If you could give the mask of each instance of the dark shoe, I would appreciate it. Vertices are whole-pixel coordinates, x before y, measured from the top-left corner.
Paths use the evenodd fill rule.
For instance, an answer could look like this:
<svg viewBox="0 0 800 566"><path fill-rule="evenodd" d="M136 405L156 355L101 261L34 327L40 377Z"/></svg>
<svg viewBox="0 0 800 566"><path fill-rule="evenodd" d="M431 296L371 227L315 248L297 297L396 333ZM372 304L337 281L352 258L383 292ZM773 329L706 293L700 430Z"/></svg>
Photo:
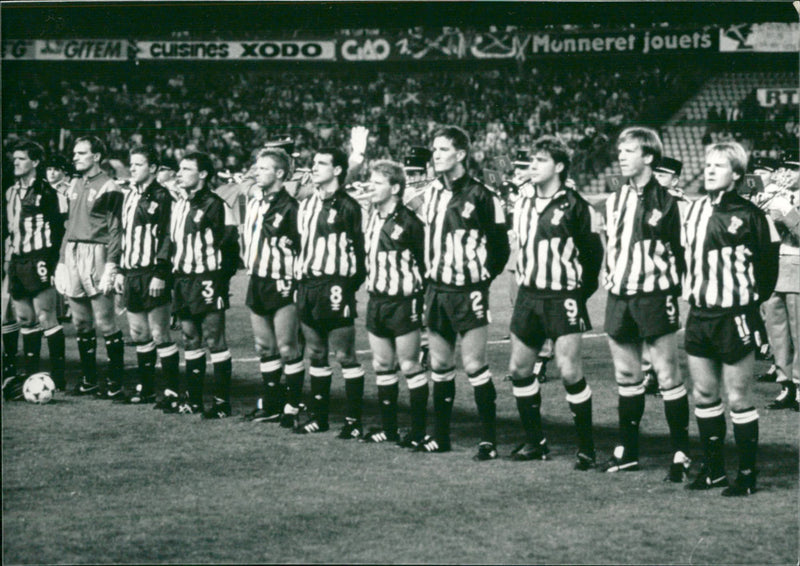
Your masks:
<svg viewBox="0 0 800 566"><path fill-rule="evenodd" d="M290 429L294 429L299 428L300 416L305 407L302 405L295 407L287 404L284 408L283 412L280 418L280 427ZM293 412L291 409L295 410L297 412Z"/></svg>
<svg viewBox="0 0 800 566"><path fill-rule="evenodd" d="M624 454L624 448L621 446L617 446L614 451L614 455L606 463L603 468L604 472L609 473L635 471L639 469L639 465L638 460L627 458Z"/></svg>
<svg viewBox="0 0 800 566"><path fill-rule="evenodd" d="M73 395L78 396L85 396L96 395L97 391L99 390L99 386L97 382L92 382L88 381L85 377L82 377L81 381L76 385L72 392Z"/></svg>
<svg viewBox="0 0 800 566"><path fill-rule="evenodd" d="M769 383L776 382L778 377L777 367L774 363L765 373L757 377L755 381L762 383Z"/></svg>
<svg viewBox="0 0 800 566"><path fill-rule="evenodd" d="M313 418L303 425L295 427L293 431L298 434L307 434L320 433L325 432L329 430L329 424L320 422L317 418Z"/></svg>
<svg viewBox="0 0 800 566"><path fill-rule="evenodd" d="M255 409L243 416L243 420L254 422L276 422L280 421L282 415L280 412L270 411L266 411L263 407L263 400L259 398Z"/></svg>
<svg viewBox="0 0 800 566"><path fill-rule="evenodd" d="M796 395L795 387L790 388L784 387L783 389L777 398L767 405L767 409L772 410L782 410L787 409L797 411L799 407Z"/></svg>
<svg viewBox="0 0 800 566"><path fill-rule="evenodd" d="M580 471L587 471L594 468L596 465L596 458L594 453L590 454L584 453L579 451L576 455L576 460L573 469Z"/></svg>
<svg viewBox="0 0 800 566"><path fill-rule="evenodd" d="M414 449L416 452L437 453L443 453L451 451L451 444L449 439L437 439L427 434Z"/></svg>
<svg viewBox="0 0 800 566"><path fill-rule="evenodd" d="M739 497L751 495L757 491L756 486L756 474L753 473L745 475L740 472L737 476L733 483L722 491L721 495L727 497Z"/></svg>
<svg viewBox="0 0 800 566"><path fill-rule="evenodd" d="M491 442L486 441L479 444L477 453L473 456L473 460L478 461L485 461L497 459L498 453L495 444Z"/></svg>
<svg viewBox="0 0 800 566"><path fill-rule="evenodd" d="M199 414L203 413L203 408L201 404L191 403L188 401L184 401L179 404L177 409L177 413L182 415Z"/></svg>
<svg viewBox="0 0 800 566"><path fill-rule="evenodd" d="M420 444L426 438L425 435L412 434L411 432L408 432L397 441L397 445L403 448L407 448L416 449Z"/></svg>
<svg viewBox="0 0 800 566"><path fill-rule="evenodd" d="M116 403L127 403L127 398L125 392L121 385L113 385L111 383L105 393L105 399L110 400Z"/></svg>
<svg viewBox="0 0 800 566"><path fill-rule="evenodd" d="M180 409L182 405L181 401L179 396L175 395L165 395L160 403L164 406L162 410L165 414L176 414L180 413Z"/></svg>
<svg viewBox="0 0 800 566"><path fill-rule="evenodd" d="M174 392L170 391L169 392L165 391L164 395L161 399L154 403L153 408L155 410L161 410L163 411L169 407L174 403L178 401L179 397Z"/></svg>
<svg viewBox="0 0 800 566"><path fill-rule="evenodd" d="M340 439L358 439L362 437L364 433L361 421L348 419L343 427L337 436Z"/></svg>
<svg viewBox="0 0 800 566"><path fill-rule="evenodd" d="M393 433L380 429L376 429L370 431L360 439L361 442L370 443L397 442L399 439L399 435L396 431Z"/></svg>
<svg viewBox="0 0 800 566"><path fill-rule="evenodd" d="M644 372L644 386L646 395L652 395L656 396L660 395L658 380L656 375L653 370L648 370Z"/></svg>
<svg viewBox="0 0 800 566"><path fill-rule="evenodd" d="M687 490L702 491L718 488L728 487L729 483L727 478L724 473L718 474L712 474L707 464L703 464L696 478L685 486Z"/></svg>
<svg viewBox="0 0 800 566"><path fill-rule="evenodd" d="M681 452L677 452L674 456L673 461L668 470L668 473L664 479L664 481L675 483L682 483L684 479L688 479L688 474L691 464L691 460L686 455Z"/></svg>
<svg viewBox="0 0 800 566"><path fill-rule="evenodd" d="M523 461L544 460L548 460L549 449L546 441L544 438L540 443L536 444L530 443L524 443L517 446L511 453L510 458L513 461Z"/></svg>
<svg viewBox="0 0 800 566"><path fill-rule="evenodd" d="M210 409L207 410L202 413L202 418L206 420L217 420L226 418L231 416L232 412L231 407L229 402L219 403L215 402Z"/></svg>
<svg viewBox="0 0 800 566"><path fill-rule="evenodd" d="M128 402L132 404L147 404L155 402L156 396L155 392L151 391L146 391L142 384L137 384L133 393L128 399Z"/></svg>
<svg viewBox="0 0 800 566"><path fill-rule="evenodd" d="M2 384L3 400L21 400L24 398L23 393L23 387L26 377L22 375L15 375L3 379Z"/></svg>

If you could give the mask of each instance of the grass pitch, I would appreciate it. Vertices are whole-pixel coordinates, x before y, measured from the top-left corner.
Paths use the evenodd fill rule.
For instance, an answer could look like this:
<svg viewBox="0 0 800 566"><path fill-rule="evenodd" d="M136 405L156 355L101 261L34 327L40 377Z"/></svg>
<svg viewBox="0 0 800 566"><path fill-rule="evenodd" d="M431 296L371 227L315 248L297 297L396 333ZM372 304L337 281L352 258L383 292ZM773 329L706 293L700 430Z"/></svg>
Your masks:
<svg viewBox="0 0 800 566"><path fill-rule="evenodd" d="M640 472L609 475L572 470L574 447L572 422L560 382L552 379L543 385L545 431L552 451L550 461L515 463L505 458L522 436L509 383L501 381L507 367L509 344L499 342L507 333L510 311L505 274L493 287L490 362L498 391L500 461L472 462L479 428L470 386L460 373L453 422L454 452L440 455L414 454L390 445L368 445L334 438L343 413L343 385L335 370L331 432L309 436L293 435L275 425L242 422L237 416L252 408L261 384L244 300L245 276L235 278L227 333L234 360L234 419L203 422L196 416L164 415L147 407L125 406L60 395L47 407L15 402L3 404L3 563L287 563L500 563L797 564L798 557L798 416L794 412L760 410L759 493L744 499L721 498L718 490L698 494L662 481L671 455L661 399L648 397L642 428ZM589 304L595 328L584 341L584 370L594 392L594 419L599 461L607 458L616 442L616 395L608 349L602 331L605 296L599 291ZM367 372L365 424L378 425L378 406L362 318L357 326L358 347ZM776 385L755 385L759 409L778 393ZM733 476L736 462L730 425L727 451L729 476ZM77 351L70 337L67 351L74 382L77 375ZM696 424L691 417L692 457L699 460ZM401 411L407 410L407 392L401 386ZM136 356L130 347L125 356L130 368Z"/></svg>

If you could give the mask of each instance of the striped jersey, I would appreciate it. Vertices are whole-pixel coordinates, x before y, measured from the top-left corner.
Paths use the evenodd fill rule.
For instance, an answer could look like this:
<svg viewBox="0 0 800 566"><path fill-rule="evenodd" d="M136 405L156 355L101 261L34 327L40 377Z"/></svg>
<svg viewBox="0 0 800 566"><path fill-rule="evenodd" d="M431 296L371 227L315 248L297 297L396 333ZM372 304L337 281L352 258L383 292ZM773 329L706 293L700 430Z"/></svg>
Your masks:
<svg viewBox="0 0 800 566"><path fill-rule="evenodd" d="M367 276L367 289L370 293L389 296L411 296L422 292L422 271L424 264L424 228L420 219L408 208L398 202L393 212L382 216L377 209L373 209L369 219L366 232Z"/></svg>
<svg viewBox="0 0 800 566"><path fill-rule="evenodd" d="M607 248L603 279L604 287L611 293L618 296L627 296L657 293L675 293L680 291L680 279L685 267L681 242L681 219L677 198L652 177L641 189L627 182L606 200L606 226Z"/></svg>
<svg viewBox="0 0 800 566"><path fill-rule="evenodd" d="M487 284L502 271L508 259L510 251L503 204L493 192L468 174L452 182L452 189L447 188L442 178L437 178L427 186L421 213L425 227L425 256L426 278L435 284L462 288Z"/></svg>
<svg viewBox="0 0 800 566"><path fill-rule="evenodd" d="M299 204L283 187L269 194L264 194L260 187L256 187L247 202L243 232L245 249L244 262L248 274L269 279L289 281L294 278L294 263L300 241L297 229L297 216Z"/></svg>
<svg viewBox="0 0 800 566"><path fill-rule="evenodd" d="M64 225L60 210L57 193L44 181L36 177L29 187L23 187L18 181L6 190L5 219L11 254L15 256L25 256L31 254L52 254L56 260L64 233Z"/></svg>
<svg viewBox="0 0 800 566"><path fill-rule="evenodd" d="M306 280L317 278L342 277L352 278L356 288L364 282L366 274L364 238L361 207L357 201L345 192L344 188L340 188L326 200L321 198L318 190L300 203L298 214L298 229L300 236L300 251L295 264L295 279Z"/></svg>
<svg viewBox="0 0 800 566"><path fill-rule="evenodd" d="M719 194L707 195L693 202L688 209L684 229L687 269L683 285L684 297L693 306L701 308L734 308L760 302L768 298L774 289L778 273L780 238L770 218L754 204L740 196L734 190Z"/></svg>
<svg viewBox="0 0 800 566"><path fill-rule="evenodd" d="M123 191L122 220L123 235L122 240L122 253L120 266L124 271L143 268L155 268L160 278L165 278L170 272L169 241L170 219L173 200L169 192L154 179L147 187L132 187Z"/></svg>
<svg viewBox="0 0 800 566"><path fill-rule="evenodd" d="M551 197L545 199L537 197L535 187L529 182L521 187L513 209L513 232L518 244L516 263L516 282L537 292L557 294L581 289L587 298L598 288L598 277L602 263L603 250L600 235L603 220L576 191L562 187Z"/></svg>
<svg viewBox="0 0 800 566"><path fill-rule="evenodd" d="M105 172L101 171L91 177L83 176L75 179L66 193L69 203L69 211L65 237L67 241L105 244L107 261L118 265L120 260L122 232L121 219L121 208L123 197L121 190Z"/></svg>
<svg viewBox="0 0 800 566"><path fill-rule="evenodd" d="M235 271L238 258L238 233L232 212L223 199L204 186L187 197L183 194L172 206L170 229L172 269L175 274L199 274L220 271L231 276Z"/></svg>

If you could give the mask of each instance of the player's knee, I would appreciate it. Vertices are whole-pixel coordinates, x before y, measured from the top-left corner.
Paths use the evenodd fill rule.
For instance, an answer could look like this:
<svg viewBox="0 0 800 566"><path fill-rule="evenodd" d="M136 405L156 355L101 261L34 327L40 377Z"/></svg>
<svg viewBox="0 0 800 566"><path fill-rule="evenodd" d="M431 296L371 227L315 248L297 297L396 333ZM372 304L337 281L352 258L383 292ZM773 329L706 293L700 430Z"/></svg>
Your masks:
<svg viewBox="0 0 800 566"><path fill-rule="evenodd" d="M641 370L637 371L629 368L619 368L615 370L615 378L618 384L623 385L632 385L642 381Z"/></svg>
<svg viewBox="0 0 800 566"><path fill-rule="evenodd" d="M226 350L227 346L224 337L218 336L209 336L205 338L206 345L211 352L218 352Z"/></svg>
<svg viewBox="0 0 800 566"><path fill-rule="evenodd" d="M151 328L152 339L154 340L156 344L162 344L171 341L170 331L168 326L156 325L152 325Z"/></svg>
<svg viewBox="0 0 800 566"><path fill-rule="evenodd" d="M103 335L109 335L114 333L118 330L114 315L113 306L108 312L96 313L96 323L98 328Z"/></svg>
<svg viewBox="0 0 800 566"><path fill-rule="evenodd" d="M26 328L31 328L37 325L38 320L35 314L31 311L27 311L23 312L21 308L17 314L19 322L21 327Z"/></svg>
<svg viewBox="0 0 800 566"><path fill-rule="evenodd" d="M297 359L296 358L300 355L299 348L296 341L283 341L279 340L277 349L281 359L285 361Z"/></svg>
<svg viewBox="0 0 800 566"><path fill-rule="evenodd" d="M512 356L509 362L509 373L513 379L517 380L524 379L531 376L530 375L532 372L532 368L524 364L521 364L520 361Z"/></svg>
<svg viewBox="0 0 800 566"><path fill-rule="evenodd" d="M77 332L80 333L86 333L94 330L94 328L92 319L80 318L73 315L73 323Z"/></svg>
<svg viewBox="0 0 800 566"><path fill-rule="evenodd" d="M475 374L486 366L486 363L481 360L475 359L473 358L468 360L464 360L464 371L468 374Z"/></svg>
<svg viewBox="0 0 800 566"><path fill-rule="evenodd" d="M45 330L52 328L58 325L57 317L55 311L47 310L42 310L37 313L38 321L41 327Z"/></svg>
<svg viewBox="0 0 800 566"><path fill-rule="evenodd" d="M737 388L728 388L727 397L728 408L733 411L741 411L753 407L753 401L747 393L748 392Z"/></svg>
<svg viewBox="0 0 800 566"><path fill-rule="evenodd" d="M392 361L384 359L378 359L377 357L373 359L372 364L374 371L379 372L386 372L394 370Z"/></svg>
<svg viewBox="0 0 800 566"><path fill-rule="evenodd" d="M563 382L567 384L572 384L577 382L582 378L580 365L571 360L557 360L557 366Z"/></svg>
<svg viewBox="0 0 800 566"><path fill-rule="evenodd" d="M348 365L358 363L357 359L354 352L340 349L334 352L334 356L337 363L341 365Z"/></svg>
<svg viewBox="0 0 800 566"><path fill-rule="evenodd" d="M129 329L132 340L137 343L148 342L151 338L147 328L142 326L137 326L131 325ZM162 343L162 341L155 339L156 343Z"/></svg>
<svg viewBox="0 0 800 566"><path fill-rule="evenodd" d="M413 375L417 373L422 370L422 367L417 360L404 359L399 361L400 368L401 372L405 375Z"/></svg>

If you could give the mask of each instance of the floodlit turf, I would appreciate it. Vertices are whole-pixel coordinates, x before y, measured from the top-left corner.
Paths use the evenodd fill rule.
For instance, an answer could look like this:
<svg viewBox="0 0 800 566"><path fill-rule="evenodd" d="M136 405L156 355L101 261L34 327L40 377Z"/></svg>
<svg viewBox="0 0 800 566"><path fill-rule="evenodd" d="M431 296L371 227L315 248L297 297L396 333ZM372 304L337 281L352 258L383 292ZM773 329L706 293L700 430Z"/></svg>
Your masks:
<svg viewBox="0 0 800 566"><path fill-rule="evenodd" d="M508 359L508 344L490 345L490 361L498 391L500 460L480 463L471 460L479 436L471 389L462 373L458 378L452 454L419 455L388 445L369 445L334 438L343 418L343 386L335 371L331 432L308 436L293 435L273 424L242 423L239 416L253 406L260 384L244 302L244 276L236 277L227 333L234 357L234 419L206 422L195 416L164 415L148 407L122 406L60 394L46 407L16 402L3 404L3 563L167 563L254 562L432 563L532 563L789 564L798 560L798 414L760 409L759 493L745 499L723 499L718 491L696 494L662 481L671 455L661 399L649 397L642 427L642 471L615 475L573 471L573 429L562 386L555 380L543 384L545 428L552 452L550 461L516 463L506 457L521 438L510 383L502 381ZM605 338L598 336L585 339L585 372L594 392L596 439L600 460L607 458L616 441L616 392ZM491 341L506 336L510 311L503 277L493 288ZM378 424L376 391L367 353L360 357L368 369L365 416L368 425ZM589 303L596 334L601 332L605 297L599 292ZM778 393L775 384L755 385L759 409ZM734 476L735 456L730 431L727 450L729 475ZM695 418L691 418L692 457L699 457ZM70 368L77 371L75 340L68 337ZM403 387L401 424L407 424L407 393ZM368 350L360 318L357 348ZM128 347L125 359L133 367L135 351Z"/></svg>

